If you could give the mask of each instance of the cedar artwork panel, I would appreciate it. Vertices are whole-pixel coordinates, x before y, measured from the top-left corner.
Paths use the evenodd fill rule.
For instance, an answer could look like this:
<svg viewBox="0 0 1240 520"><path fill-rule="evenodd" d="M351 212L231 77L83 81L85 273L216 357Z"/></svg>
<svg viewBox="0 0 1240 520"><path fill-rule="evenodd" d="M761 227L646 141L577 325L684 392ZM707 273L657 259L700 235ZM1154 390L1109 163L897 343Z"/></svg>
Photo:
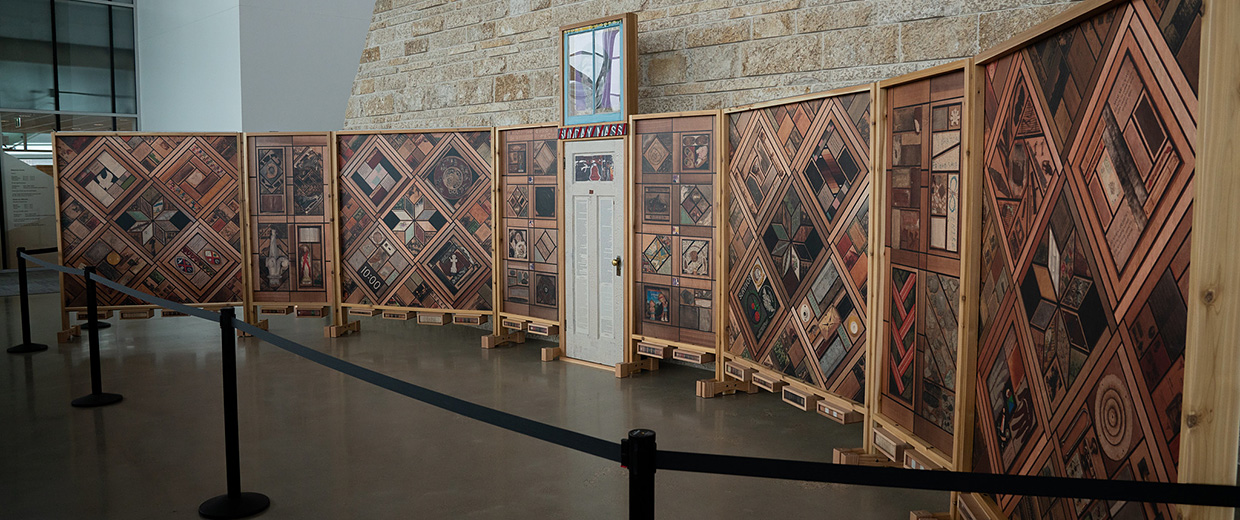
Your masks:
<svg viewBox="0 0 1240 520"><path fill-rule="evenodd" d="M433 132L337 134L338 145L342 300L345 305L380 306L414 309L435 309L491 311L492 295L491 135L489 131L448 131Z"/></svg>
<svg viewBox="0 0 1240 520"><path fill-rule="evenodd" d="M888 310L884 323L882 414L951 457L956 403L956 381L960 295L960 255L962 134L964 115L964 72L960 70L887 88L888 134L883 136L887 143L887 220L891 227L885 247L889 252L889 286L882 289Z"/></svg>
<svg viewBox="0 0 1240 520"><path fill-rule="evenodd" d="M559 210L557 129L553 127L500 130L499 143L500 149L502 225L501 236L506 241L502 245L500 281L503 285L502 312L558 322L560 289L558 272L559 244L557 214Z"/></svg>
<svg viewBox="0 0 1240 520"><path fill-rule="evenodd" d="M870 194L870 93L865 91L729 113L731 198L728 210L730 277L728 312L734 325L726 342L729 355L760 364L855 402L864 402Z"/></svg>
<svg viewBox="0 0 1240 520"><path fill-rule="evenodd" d="M634 277L636 324L633 333L644 337L714 349L719 324L715 323L717 296L715 284L715 198L717 139L715 132L716 116L685 116L634 121L635 140L638 146L634 191L640 198L637 214L638 231L635 236L636 259Z"/></svg>
<svg viewBox="0 0 1240 520"><path fill-rule="evenodd" d="M250 231L252 298L253 303L330 303L330 288L334 287L329 260L334 249L332 238L331 192L333 179L327 169L329 138L325 133L304 135L247 135Z"/></svg>
<svg viewBox="0 0 1240 520"><path fill-rule="evenodd" d="M63 264L72 267L96 266L99 276L155 296L185 304L232 303L244 301L241 246L240 153L237 134L210 135L136 134L60 134L54 139L59 201L59 220ZM63 277L64 307L77 310L86 306L85 283L80 277ZM103 308L149 304L106 287L97 287L98 305Z"/></svg>
<svg viewBox="0 0 1240 520"><path fill-rule="evenodd" d="M1187 301L1197 109L1196 89L1201 17L1200 1L1165 2L1133 0L1048 33L1047 37L985 65L983 234L974 469L983 472L1171 482L1177 481L1187 318ZM1045 500L1002 495L998 503L1013 517L1100 517L1171 518L1176 508L1165 504L1127 503L1117 511L1107 502L1070 499Z"/></svg>

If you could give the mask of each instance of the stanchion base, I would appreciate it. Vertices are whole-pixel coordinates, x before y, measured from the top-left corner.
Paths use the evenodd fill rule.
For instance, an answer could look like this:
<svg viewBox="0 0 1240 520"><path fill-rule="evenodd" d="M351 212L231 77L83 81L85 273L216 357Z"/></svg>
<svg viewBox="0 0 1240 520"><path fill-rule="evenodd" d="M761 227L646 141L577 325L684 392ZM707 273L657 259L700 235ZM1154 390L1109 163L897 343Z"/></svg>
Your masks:
<svg viewBox="0 0 1240 520"><path fill-rule="evenodd" d="M258 514L266 510L270 505L270 499L263 494L251 492L244 492L233 498L226 494L209 499L201 504L198 511L200 516L210 519L236 519L248 517Z"/></svg>
<svg viewBox="0 0 1240 520"><path fill-rule="evenodd" d="M86 408L106 406L117 403L123 400L123 396L119 394L105 393L93 394L93 393L73 400L71 403L72 407Z"/></svg>
<svg viewBox="0 0 1240 520"><path fill-rule="evenodd" d="M32 343L24 343L9 348L5 351L12 354L19 354L40 352L48 350L48 346L44 344Z"/></svg>
<svg viewBox="0 0 1240 520"><path fill-rule="evenodd" d="M99 321L96 328L99 330L110 328L112 325L108 322ZM92 326L88 321L80 326L82 330L91 330Z"/></svg>

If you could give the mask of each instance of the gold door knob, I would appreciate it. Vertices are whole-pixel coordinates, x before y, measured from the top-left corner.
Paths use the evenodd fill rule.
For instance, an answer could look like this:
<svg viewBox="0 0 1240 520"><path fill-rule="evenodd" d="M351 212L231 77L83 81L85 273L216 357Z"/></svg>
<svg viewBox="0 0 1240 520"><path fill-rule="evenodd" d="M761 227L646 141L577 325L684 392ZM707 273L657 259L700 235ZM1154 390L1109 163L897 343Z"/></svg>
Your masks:
<svg viewBox="0 0 1240 520"><path fill-rule="evenodd" d="M616 275L621 277L621 263L622 265L621 257L618 256L612 260L611 264L616 267Z"/></svg>

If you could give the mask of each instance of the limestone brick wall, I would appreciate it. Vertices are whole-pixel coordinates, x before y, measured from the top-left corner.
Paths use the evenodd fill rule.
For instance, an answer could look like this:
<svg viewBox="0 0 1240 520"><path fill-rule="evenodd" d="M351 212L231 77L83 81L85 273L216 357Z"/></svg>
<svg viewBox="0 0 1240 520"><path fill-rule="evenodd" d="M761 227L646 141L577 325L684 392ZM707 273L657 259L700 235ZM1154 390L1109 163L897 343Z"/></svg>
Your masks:
<svg viewBox="0 0 1240 520"><path fill-rule="evenodd" d="M884 79L975 54L1071 6L1072 0L415 0L377 0L346 114L345 129L442 128L558 122L558 26L631 11L638 15L639 112L644 113L724 108Z"/></svg>

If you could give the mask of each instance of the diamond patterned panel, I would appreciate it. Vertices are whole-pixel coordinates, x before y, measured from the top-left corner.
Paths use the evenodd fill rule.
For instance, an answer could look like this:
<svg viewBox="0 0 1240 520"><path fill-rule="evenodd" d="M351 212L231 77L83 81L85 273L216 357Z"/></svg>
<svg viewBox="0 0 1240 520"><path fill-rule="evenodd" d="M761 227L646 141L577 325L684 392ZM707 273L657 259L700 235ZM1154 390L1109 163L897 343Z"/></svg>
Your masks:
<svg viewBox="0 0 1240 520"><path fill-rule="evenodd" d="M559 231L557 227L559 164L557 153L557 135L555 126L505 130L500 133L500 146L509 152L509 159L500 173L503 213L501 236L507 237L507 254L501 258L501 264L509 277L500 299L501 310L513 315L555 322L559 321L560 286L558 280L559 253L558 249ZM512 154L517 150L529 151L522 154Z"/></svg>
<svg viewBox="0 0 1240 520"><path fill-rule="evenodd" d="M490 132L426 132L418 133L338 134L341 218L341 248L348 267L342 270L342 299L346 304L466 310L491 310L491 289Z"/></svg>
<svg viewBox="0 0 1240 520"><path fill-rule="evenodd" d="M101 134L58 137L55 141L57 169L60 180L62 250L66 264L77 267L93 265L109 279L184 303L218 303L242 301L239 201L239 152L237 135L123 135ZM64 292L66 307L77 309L85 305L84 286L79 279L66 278ZM143 305L147 303L100 286L98 293L100 306Z"/></svg>

